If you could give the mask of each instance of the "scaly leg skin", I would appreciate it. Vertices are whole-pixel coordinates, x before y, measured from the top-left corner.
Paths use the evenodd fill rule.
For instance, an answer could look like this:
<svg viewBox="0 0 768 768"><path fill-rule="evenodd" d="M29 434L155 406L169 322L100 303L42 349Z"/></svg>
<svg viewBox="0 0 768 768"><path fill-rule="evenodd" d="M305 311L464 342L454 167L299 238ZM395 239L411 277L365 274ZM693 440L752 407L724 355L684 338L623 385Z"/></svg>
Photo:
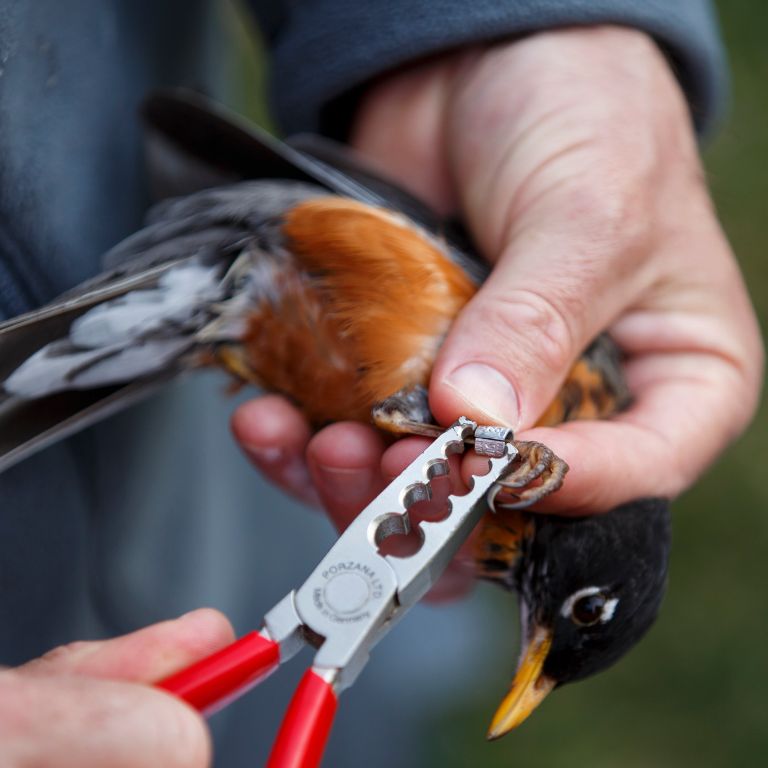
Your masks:
<svg viewBox="0 0 768 768"><path fill-rule="evenodd" d="M425 387L418 385L404 388L373 406L371 414L374 425L385 432L397 435L417 435L429 437L435 439L442 433L443 429L435 423L428 404L428 393Z"/></svg>
<svg viewBox="0 0 768 768"><path fill-rule="evenodd" d="M514 441L519 454L509 467L509 474L501 478L490 492L488 503L492 510L518 510L530 507L546 496L556 491L562 486L564 478L568 470L568 465L546 446L538 442L526 441Z"/></svg>
<svg viewBox="0 0 768 768"><path fill-rule="evenodd" d="M514 441L519 454L510 465L509 474L501 479L492 490L488 500L492 509L516 510L529 507L560 488L568 468L567 464L542 443L527 441ZM420 435L436 438L443 429L435 423L429 408L427 390L421 385L410 388L404 388L373 407L372 412L373 423L379 428L387 432L399 435Z"/></svg>

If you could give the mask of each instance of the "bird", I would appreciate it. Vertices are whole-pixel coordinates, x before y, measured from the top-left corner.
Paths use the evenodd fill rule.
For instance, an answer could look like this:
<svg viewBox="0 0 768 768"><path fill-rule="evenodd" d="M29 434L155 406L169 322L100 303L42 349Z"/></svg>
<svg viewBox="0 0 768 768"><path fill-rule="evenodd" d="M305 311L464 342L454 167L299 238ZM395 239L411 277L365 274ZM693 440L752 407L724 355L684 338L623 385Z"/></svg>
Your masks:
<svg viewBox="0 0 768 768"><path fill-rule="evenodd" d="M153 94L143 108L154 193L160 200L150 211L145 226L105 254L105 271L43 307L0 324L0 471L54 442L138 400L185 370L215 366L238 381L281 393L298 405L315 428L340 420L370 421L391 435L436 435L441 431L429 409L427 390L432 364L454 318L478 290L489 270L459 226L437 216L418 200L369 169L353 153L328 140L309 135L282 142L197 94L177 91ZM577 517L537 514L528 508L562 485L568 466L543 444L517 441L519 455L503 481L472 545L475 575L518 596L523 645L511 686L493 718L488 737L495 740L522 723L554 688L599 673L623 657L654 624L666 587L671 535L669 502L662 498L640 498L603 514ZM575 419L608 418L627 406L632 398L622 373L620 349L603 333L579 357L539 424L552 425Z"/></svg>

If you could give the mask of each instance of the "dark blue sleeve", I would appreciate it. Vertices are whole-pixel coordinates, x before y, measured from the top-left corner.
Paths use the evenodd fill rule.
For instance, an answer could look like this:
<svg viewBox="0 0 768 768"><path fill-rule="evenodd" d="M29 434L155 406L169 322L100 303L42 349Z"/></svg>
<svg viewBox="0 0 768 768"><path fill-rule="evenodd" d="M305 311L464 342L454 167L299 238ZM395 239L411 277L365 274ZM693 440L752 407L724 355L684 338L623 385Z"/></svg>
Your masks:
<svg viewBox="0 0 768 768"><path fill-rule="evenodd" d="M665 51L687 95L697 129L704 133L717 117L725 98L725 63L714 10L710 0L516 0L300 0L251 0L271 48L271 102L279 123L285 131L316 130L338 136L343 135L350 116L356 91L373 77L413 59L454 47L556 27L610 23L640 28L652 35Z"/></svg>

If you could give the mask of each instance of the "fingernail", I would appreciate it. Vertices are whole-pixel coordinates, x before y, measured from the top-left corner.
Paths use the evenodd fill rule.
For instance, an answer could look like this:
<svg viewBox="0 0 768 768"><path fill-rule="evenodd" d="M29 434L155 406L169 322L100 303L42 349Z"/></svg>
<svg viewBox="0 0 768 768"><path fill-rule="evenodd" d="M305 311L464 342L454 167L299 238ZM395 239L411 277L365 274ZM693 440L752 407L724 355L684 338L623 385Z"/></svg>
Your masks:
<svg viewBox="0 0 768 768"><path fill-rule="evenodd" d="M374 478L374 472L368 468L341 468L317 465L316 470L316 478L318 485L322 486L322 491L329 499L342 504L356 504L369 495Z"/></svg>
<svg viewBox="0 0 768 768"><path fill-rule="evenodd" d="M280 475L285 485L289 487L294 494L309 504L315 506L321 506L321 501L318 495L308 469L304 460L296 456L289 456L283 461L280 468Z"/></svg>
<svg viewBox="0 0 768 768"><path fill-rule="evenodd" d="M491 423L508 426L516 430L519 426L520 419L518 398L514 388L507 378L494 368L480 363L468 363L454 370L445 380L445 384L449 387L474 410L482 411Z"/></svg>
<svg viewBox="0 0 768 768"><path fill-rule="evenodd" d="M245 449L253 459L261 463L272 465L276 464L285 458L285 451L277 447L267 446L245 445Z"/></svg>

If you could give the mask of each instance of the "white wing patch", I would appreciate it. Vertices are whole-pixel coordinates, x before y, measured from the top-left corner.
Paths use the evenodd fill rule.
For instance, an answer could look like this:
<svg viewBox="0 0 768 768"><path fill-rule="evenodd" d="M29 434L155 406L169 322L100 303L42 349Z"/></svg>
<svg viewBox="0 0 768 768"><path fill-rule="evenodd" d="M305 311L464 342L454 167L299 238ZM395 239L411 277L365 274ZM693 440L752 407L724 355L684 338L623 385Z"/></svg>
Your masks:
<svg viewBox="0 0 768 768"><path fill-rule="evenodd" d="M73 322L69 334L70 341L76 346L92 349L101 348L116 344L125 344L159 330L170 324L187 324L201 304L206 304L217 299L220 292L219 269L191 263L181 265L168 271L159 280L156 288L149 290L137 290L95 307Z"/></svg>
<svg viewBox="0 0 768 768"><path fill-rule="evenodd" d="M6 379L3 387L10 394L25 398L36 398L70 389L84 389L118 383L155 372L161 369L194 343L194 332L209 318L206 309L222 295L221 267L205 267L196 262L186 262L171 269L160 277L155 288L134 291L96 306L72 322L68 337L49 343L29 358Z"/></svg>

